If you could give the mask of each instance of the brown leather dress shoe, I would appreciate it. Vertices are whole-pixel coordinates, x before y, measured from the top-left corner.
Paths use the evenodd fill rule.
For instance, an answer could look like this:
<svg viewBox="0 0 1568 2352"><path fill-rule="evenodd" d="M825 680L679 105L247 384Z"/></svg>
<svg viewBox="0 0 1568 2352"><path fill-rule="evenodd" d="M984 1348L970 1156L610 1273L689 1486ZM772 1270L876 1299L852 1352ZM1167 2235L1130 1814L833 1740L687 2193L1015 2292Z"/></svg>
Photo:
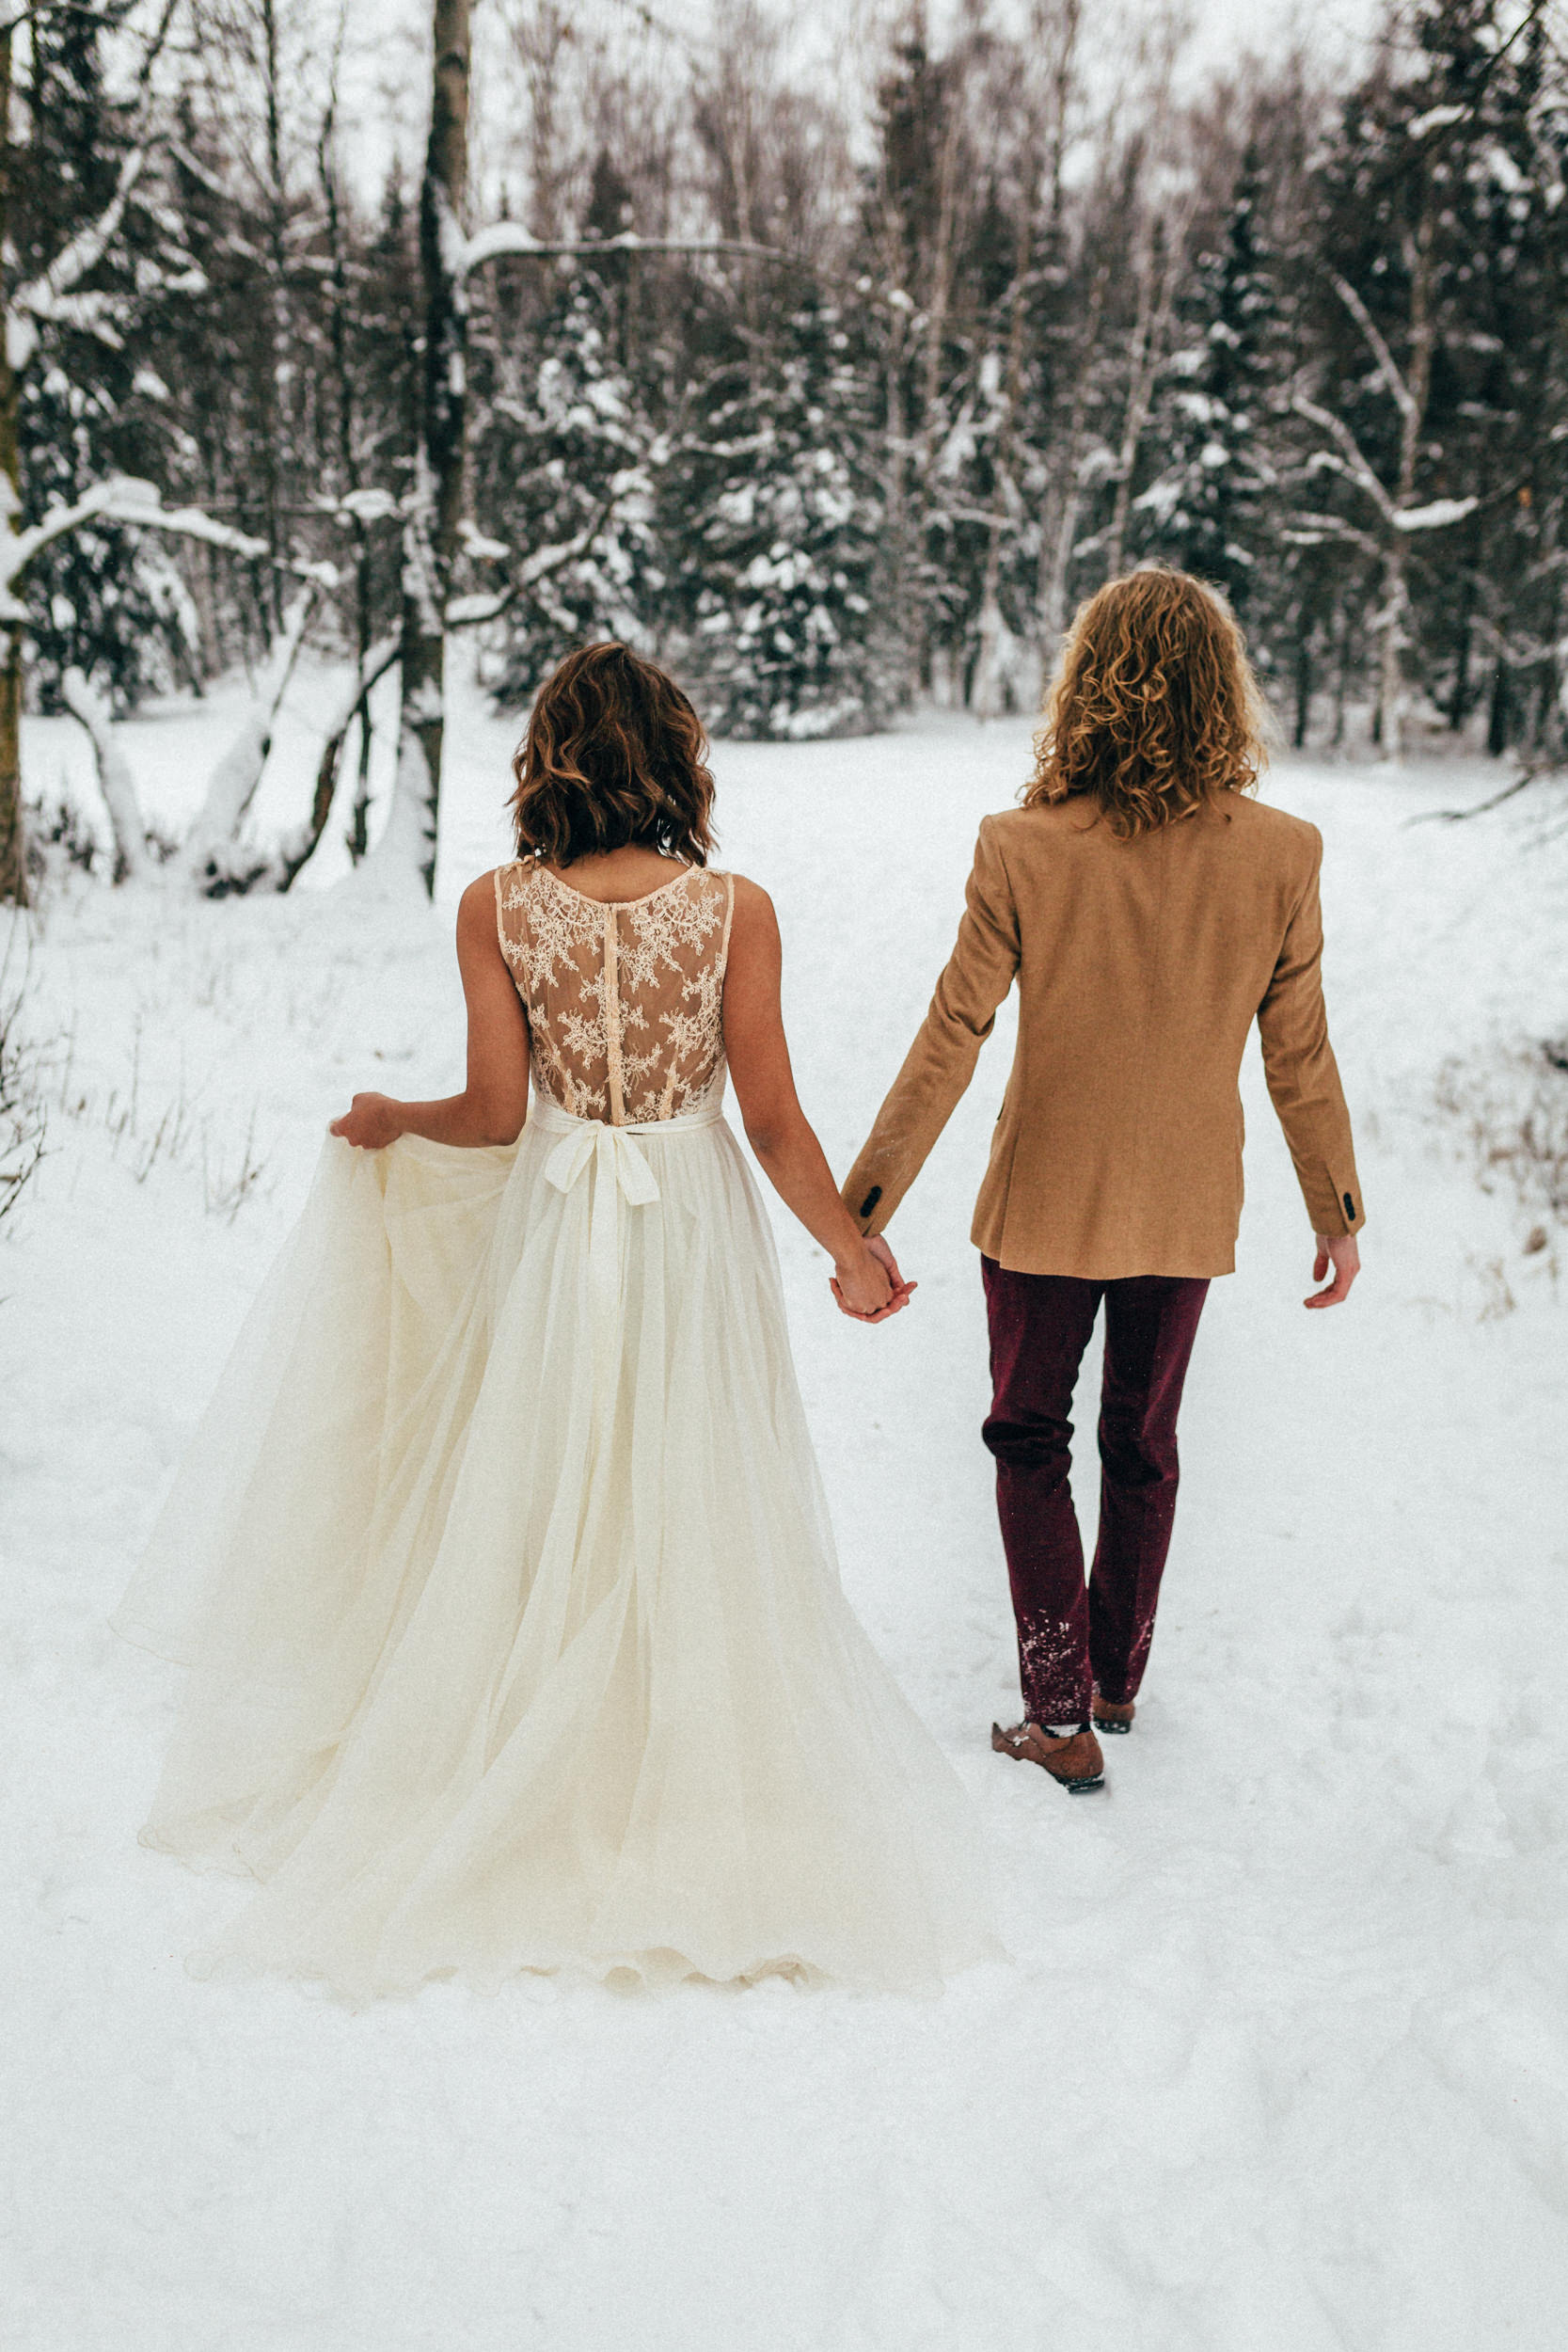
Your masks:
<svg viewBox="0 0 1568 2352"><path fill-rule="evenodd" d="M1096 1689L1093 1697L1091 1709L1092 1721L1097 1728L1109 1734L1125 1734L1131 1731L1135 1713L1135 1705L1132 1702L1121 1704L1106 1701Z"/></svg>
<svg viewBox="0 0 1568 2352"><path fill-rule="evenodd" d="M1057 1735L1026 1721L1006 1730L993 1722L991 1742L995 1752L1036 1763L1069 1793L1084 1793L1102 1787L1104 1777L1102 1752L1092 1729L1085 1728L1072 1735Z"/></svg>

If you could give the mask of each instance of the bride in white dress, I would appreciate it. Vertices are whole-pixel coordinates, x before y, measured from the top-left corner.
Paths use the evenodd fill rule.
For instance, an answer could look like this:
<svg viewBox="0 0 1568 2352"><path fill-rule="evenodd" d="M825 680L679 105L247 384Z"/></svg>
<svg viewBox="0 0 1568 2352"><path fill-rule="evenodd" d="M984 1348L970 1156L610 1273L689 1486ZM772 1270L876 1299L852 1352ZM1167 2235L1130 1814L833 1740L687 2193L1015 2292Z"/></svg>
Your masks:
<svg viewBox="0 0 1568 2352"><path fill-rule="evenodd" d="M783 1199L833 1257L840 1304L873 1321L900 1309L910 1287L856 1230L796 1099L779 1010L779 933L762 890L706 866L711 785L696 714L671 680L618 644L574 654L541 691L516 767L517 858L464 893L457 945L468 1011L467 1085L456 1098L418 1104L361 1094L332 1131L306 1212L252 1312L115 1624L191 1672L144 1842L261 1882L198 1965L277 1969L365 2001L444 1975L492 1987L516 1971L578 1967L621 1982L792 1976L916 1989L995 1950L977 1829L954 1773L878 1658L841 1592L823 1493L798 1393L768 1216L721 1109L727 1061L752 1147Z"/></svg>

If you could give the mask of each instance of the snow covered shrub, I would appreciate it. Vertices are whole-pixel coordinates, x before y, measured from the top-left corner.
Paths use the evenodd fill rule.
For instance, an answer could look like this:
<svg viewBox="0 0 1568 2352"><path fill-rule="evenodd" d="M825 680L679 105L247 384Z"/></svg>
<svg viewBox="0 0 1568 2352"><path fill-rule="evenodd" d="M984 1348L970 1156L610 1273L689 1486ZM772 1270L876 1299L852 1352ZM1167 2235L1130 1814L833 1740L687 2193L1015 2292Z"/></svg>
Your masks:
<svg viewBox="0 0 1568 2352"><path fill-rule="evenodd" d="M1502 1186L1512 1191L1528 1216L1568 1225L1568 1037L1524 1045L1486 1059L1449 1060L1438 1074L1438 1108L1462 1127L1483 1189L1491 1193ZM1529 1236L1534 1249L1545 1248L1547 1234Z"/></svg>
<svg viewBox="0 0 1568 2352"><path fill-rule="evenodd" d="M63 798L50 804L35 799L26 805L26 850L30 882L34 889L50 878L76 869L89 876L104 865L103 845L84 821L79 811Z"/></svg>
<svg viewBox="0 0 1568 2352"><path fill-rule="evenodd" d="M46 1124L42 1095L42 1073L40 1052L23 1025L26 975L25 960L20 975L11 976L12 951L23 929L18 917L12 921L5 953L0 958L0 1226L10 1215L42 1156Z"/></svg>

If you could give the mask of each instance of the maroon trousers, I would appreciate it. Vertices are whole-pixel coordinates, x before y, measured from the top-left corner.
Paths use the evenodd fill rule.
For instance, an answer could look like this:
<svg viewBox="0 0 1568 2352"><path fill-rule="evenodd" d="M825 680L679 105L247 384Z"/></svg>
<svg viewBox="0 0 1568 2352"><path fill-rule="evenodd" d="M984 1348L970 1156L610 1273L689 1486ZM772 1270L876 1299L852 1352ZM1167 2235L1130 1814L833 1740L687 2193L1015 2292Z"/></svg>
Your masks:
<svg viewBox="0 0 1568 2352"><path fill-rule="evenodd" d="M1013 1599L1025 1716L1038 1724L1065 1725L1088 1720L1093 1685L1112 1703L1130 1702L1138 1689L1152 1637L1159 1585L1170 1541L1179 1477L1176 1425L1186 1372L1208 1287L1207 1279L1152 1277L1101 1281L1008 1271L983 1255L994 1401L982 1435L997 1464L998 1507ZM1107 1315L1099 1435L1101 1480L1099 1542L1085 1590L1083 1548L1069 1485L1073 1386L1102 1298Z"/></svg>

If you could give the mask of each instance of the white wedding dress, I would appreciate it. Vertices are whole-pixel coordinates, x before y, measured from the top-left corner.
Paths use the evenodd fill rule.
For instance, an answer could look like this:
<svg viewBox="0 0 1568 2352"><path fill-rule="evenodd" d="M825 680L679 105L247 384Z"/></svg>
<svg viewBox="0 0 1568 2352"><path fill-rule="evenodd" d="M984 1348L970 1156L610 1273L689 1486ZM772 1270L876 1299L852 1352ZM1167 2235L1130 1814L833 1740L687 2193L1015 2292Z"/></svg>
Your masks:
<svg viewBox="0 0 1568 2352"><path fill-rule="evenodd" d="M516 1971L578 1967L622 1981L788 1974L869 1986L925 1988L996 1948L976 1826L956 1777L877 1656L841 1593L827 1512L795 1377L767 1214L723 1116L722 990L734 882L693 869L640 901L602 906L534 865L497 872L499 937L531 1026L534 1101L515 1147L462 1151L407 1137L375 1154L329 1140L305 1214L251 1314L115 1625L191 1670L144 1841L262 1883L198 1966L281 1970L365 2001L444 1975L492 1987Z"/></svg>

